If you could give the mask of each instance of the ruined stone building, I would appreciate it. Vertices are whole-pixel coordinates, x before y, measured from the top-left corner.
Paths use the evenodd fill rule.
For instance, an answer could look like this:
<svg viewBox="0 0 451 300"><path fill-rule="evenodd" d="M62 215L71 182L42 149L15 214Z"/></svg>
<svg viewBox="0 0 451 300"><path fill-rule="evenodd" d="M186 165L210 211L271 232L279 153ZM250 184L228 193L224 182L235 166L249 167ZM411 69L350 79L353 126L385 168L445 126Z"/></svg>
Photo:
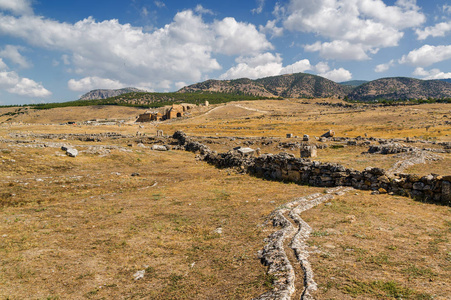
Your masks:
<svg viewBox="0 0 451 300"><path fill-rule="evenodd" d="M143 114L139 115L138 119L135 121L138 122L162 121L166 120L178 118L183 117L186 112L194 107L196 105L188 104L173 104L170 108L166 110L164 114L159 112L154 112L148 111Z"/></svg>

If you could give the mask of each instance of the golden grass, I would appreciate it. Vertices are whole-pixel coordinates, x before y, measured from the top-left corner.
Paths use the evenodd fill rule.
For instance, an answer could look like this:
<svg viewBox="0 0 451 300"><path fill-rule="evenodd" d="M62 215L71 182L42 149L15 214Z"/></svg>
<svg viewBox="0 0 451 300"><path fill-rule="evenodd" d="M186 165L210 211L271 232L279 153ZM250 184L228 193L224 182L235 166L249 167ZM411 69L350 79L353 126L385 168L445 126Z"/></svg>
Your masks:
<svg viewBox="0 0 451 300"><path fill-rule="evenodd" d="M83 153L75 158L66 157L58 148L27 148L0 143L0 297L15 299L94 299L137 298L166 299L250 299L271 288L271 280L257 258L257 252L273 229L260 226L271 211L296 197L305 196L323 189L263 180L224 169L217 169L194 159L194 154L177 151L157 152L145 148L127 147L130 142L136 143L138 139L100 141L99 142L59 141L77 145L113 144L128 148L131 152L115 151L104 157ZM320 253L310 255L319 287L318 299L377 298L409 298L428 299L431 295L443 300L450 293L446 278L450 277L450 211L448 207L419 203L406 198L356 191L357 195L350 194L302 214L314 230L309 244ZM9 133L86 133L115 132L134 135L138 133L153 136L160 128L168 135L177 130L200 136L273 136L286 143L300 140L284 138L286 134L319 136L330 128L339 136L409 137L415 137L439 141L451 141L451 126L442 124L451 119L451 106L438 104L374 109L363 111L316 105L316 99L305 105L306 100L258 101L231 103L208 114L193 112L194 117L155 124L135 124L99 126L47 125L42 124L105 118L133 120L141 110L114 107L98 108L66 108L13 116L14 121L34 124L0 123L0 137L10 139ZM366 147L346 147L318 150L318 160L336 162L360 170L368 166L388 168L397 160L394 156L365 155ZM451 174L450 154L441 155L445 160L412 167L406 172ZM239 139L222 144L208 144L211 148L222 152L244 144ZM262 152L289 152L299 156L298 150L278 149L276 144L262 147ZM134 280L134 273L146 270L143 280ZM0 109L0 115L12 109Z"/></svg>
<svg viewBox="0 0 451 300"><path fill-rule="evenodd" d="M315 251L310 258L319 287L317 295L318 299L347 299L353 297L365 299L389 299L393 298L414 299L449 299L451 289L446 279L451 277L451 264L451 227L450 208L420 203L404 197L394 197L378 195L370 195L369 192L356 191L355 193L334 199L328 204L319 206L303 214L304 219L313 227L313 232L309 240L310 249Z"/></svg>
<svg viewBox="0 0 451 300"><path fill-rule="evenodd" d="M17 299L56 297L67 299L93 298L212 299L235 299L250 298L263 292L270 284L266 278L265 269L255 257L267 233L259 226L270 211L290 198L318 191L318 189L276 182L268 182L245 175L239 175L194 161L194 154L179 152L162 153L139 149L132 153L116 152L106 157L83 155L73 158L56 156L57 149L40 149L12 148L8 156L7 168L2 168L0 189L2 193L0 252L2 259L0 280L1 286L0 297ZM146 270L144 278L135 282L133 275L140 270ZM222 228L223 234L215 233L216 228ZM130 176L137 171L141 176ZM1 149L10 149L5 145L1 145Z"/></svg>

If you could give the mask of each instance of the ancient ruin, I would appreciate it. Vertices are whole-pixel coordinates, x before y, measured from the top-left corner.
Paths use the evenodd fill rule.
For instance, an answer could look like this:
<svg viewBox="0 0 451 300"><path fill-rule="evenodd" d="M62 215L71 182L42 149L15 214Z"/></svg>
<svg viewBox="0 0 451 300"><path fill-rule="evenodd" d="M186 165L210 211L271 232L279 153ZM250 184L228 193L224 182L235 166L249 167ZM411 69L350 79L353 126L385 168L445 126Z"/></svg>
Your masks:
<svg viewBox="0 0 451 300"><path fill-rule="evenodd" d="M144 113L139 115L136 121L137 122L142 122L161 121L179 118L183 117L186 112L192 109L192 108L196 106L192 104L173 104L170 108L166 109L164 113L159 112L155 111L148 111Z"/></svg>

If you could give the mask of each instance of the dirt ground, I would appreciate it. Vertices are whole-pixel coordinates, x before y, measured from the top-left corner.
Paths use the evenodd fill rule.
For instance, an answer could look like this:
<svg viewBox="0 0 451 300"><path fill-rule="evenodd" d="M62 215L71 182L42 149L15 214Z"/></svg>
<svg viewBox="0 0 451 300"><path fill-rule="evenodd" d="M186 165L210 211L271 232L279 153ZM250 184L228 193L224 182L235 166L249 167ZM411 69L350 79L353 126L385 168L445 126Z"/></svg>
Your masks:
<svg viewBox="0 0 451 300"><path fill-rule="evenodd" d="M68 108L17 114L15 108L0 108L0 176L0 299L250 299L270 289L275 279L267 275L257 256L266 238L275 228L262 226L270 212L295 198L321 192L322 188L263 180L228 169L218 169L195 159L195 154L173 150L166 152L152 151L148 145L137 146L138 137L155 136L158 129L169 135L180 129L191 135L206 137L274 137L280 142L298 141L286 138L286 134L318 136L332 128L338 136L354 137L366 135L381 138L414 138L438 142L451 142L451 105L440 104L392 107L350 108L319 104L327 100L315 99L307 103L303 100L253 101L214 106L189 117L165 122L138 124L132 123L143 110L119 107ZM451 275L451 211L449 207L418 202L405 197L376 195L361 191L354 191L303 213L302 217L313 229L309 241L310 259L319 288L315 296L319 299L450 299L449 279ZM330 147L318 150L318 160L336 162L359 170L369 166L388 168L398 159L394 156L363 154L367 147ZM32 134L92 134L114 132L133 137L92 142L67 139L45 140ZM443 160L410 167L407 172L423 174L432 173L451 175L451 154L439 154ZM40 145L54 142L74 145L81 153L76 157L69 157L58 147ZM207 145L222 152L244 144L239 138ZM81 122L97 118L125 120L115 125L62 124L69 122ZM281 149L275 143L262 148L266 153L290 152L299 157L299 150ZM90 151L90 146L97 146L108 151ZM30 143L14 143L20 139Z"/></svg>

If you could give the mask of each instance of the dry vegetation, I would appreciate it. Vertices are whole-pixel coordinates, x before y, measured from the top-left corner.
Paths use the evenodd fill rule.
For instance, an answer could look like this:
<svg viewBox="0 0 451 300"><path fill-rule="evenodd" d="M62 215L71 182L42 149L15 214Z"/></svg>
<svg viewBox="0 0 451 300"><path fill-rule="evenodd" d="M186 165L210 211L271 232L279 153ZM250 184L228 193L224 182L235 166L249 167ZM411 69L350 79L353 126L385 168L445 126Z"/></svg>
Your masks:
<svg viewBox="0 0 451 300"><path fill-rule="evenodd" d="M263 247L263 241L273 229L260 226L271 211L295 198L324 191L318 188L262 180L227 169L219 169L195 160L195 154L178 151L159 152L136 146L136 139L97 142L61 141L75 145L112 144L123 147L105 156L81 152L76 158L67 157L59 148L34 148L8 143L0 143L0 299L250 299L269 289L273 281L257 258L257 251ZM317 299L392 299L449 299L451 271L451 211L449 207L417 202L407 198L356 191L306 212L301 216L314 228L309 243L315 279L319 287ZM179 129L196 136L272 136L286 142L285 134L318 136L328 129L334 129L338 136L411 137L440 141L451 141L451 126L444 121L451 121L451 105L435 104L415 106L383 107L366 110L308 104L300 100L242 102L216 106L209 114L200 113L191 118L154 124L105 125L101 126L44 124L105 118L133 121L140 110L120 107L92 108L65 108L0 117L0 122L10 118L17 123L0 125L0 138L11 139L8 133L88 133L111 132L154 135L159 128L169 135ZM337 162L359 170L369 166L388 168L397 160L395 156L362 154L364 147L329 148L318 151L318 160ZM451 174L451 154L440 154L444 160L411 167L407 172ZM221 144L208 144L212 148L223 151L242 144L241 139ZM290 151L298 156L298 150L279 149L273 145L261 149L266 152ZM144 270L144 278L134 281L136 272ZM1 108L0 115L13 110Z"/></svg>

